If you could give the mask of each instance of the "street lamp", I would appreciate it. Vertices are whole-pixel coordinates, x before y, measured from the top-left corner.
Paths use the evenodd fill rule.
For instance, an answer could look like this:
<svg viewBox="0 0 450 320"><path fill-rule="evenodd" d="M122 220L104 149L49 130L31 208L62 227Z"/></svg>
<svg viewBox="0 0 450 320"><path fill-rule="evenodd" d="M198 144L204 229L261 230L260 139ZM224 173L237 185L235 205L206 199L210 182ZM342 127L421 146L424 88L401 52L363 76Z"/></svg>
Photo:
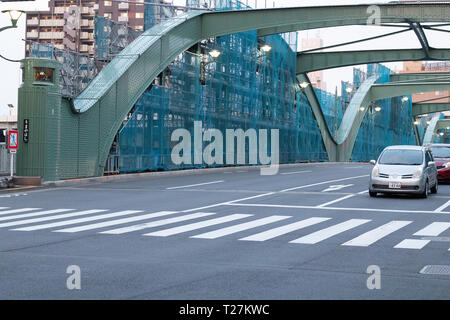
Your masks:
<svg viewBox="0 0 450 320"><path fill-rule="evenodd" d="M305 81L300 83L300 87L302 90L303 91L308 87L310 83Z"/></svg>
<svg viewBox="0 0 450 320"><path fill-rule="evenodd" d="M267 56L272 49L271 45L265 44L264 45L260 47L260 50L263 52L258 55L258 59L262 58L263 57Z"/></svg>
<svg viewBox="0 0 450 320"><path fill-rule="evenodd" d="M401 98L402 102L406 102L410 99L406 96L405 95L402 99Z"/></svg>
<svg viewBox="0 0 450 320"><path fill-rule="evenodd" d="M11 26L8 26L0 28L0 32L11 28L17 28L17 22L23 13L25 13L24 11L20 10L3 10L2 13L9 13L9 14L11 21Z"/></svg>
<svg viewBox="0 0 450 320"><path fill-rule="evenodd" d="M348 87L344 90L349 94L353 91L353 88L352 87Z"/></svg>
<svg viewBox="0 0 450 320"><path fill-rule="evenodd" d="M217 61L218 57L221 55L221 51L217 50L218 49L214 49L208 52L208 54L212 59L213 60L207 61L208 59L206 54L194 54L197 56L201 58L200 71L200 83L203 85L207 84L206 83L206 66L212 63L218 62Z"/></svg>
<svg viewBox="0 0 450 320"><path fill-rule="evenodd" d="M213 58L214 62L213 60L214 63L221 54L221 52L215 49L213 51L212 49L209 53L209 55Z"/></svg>

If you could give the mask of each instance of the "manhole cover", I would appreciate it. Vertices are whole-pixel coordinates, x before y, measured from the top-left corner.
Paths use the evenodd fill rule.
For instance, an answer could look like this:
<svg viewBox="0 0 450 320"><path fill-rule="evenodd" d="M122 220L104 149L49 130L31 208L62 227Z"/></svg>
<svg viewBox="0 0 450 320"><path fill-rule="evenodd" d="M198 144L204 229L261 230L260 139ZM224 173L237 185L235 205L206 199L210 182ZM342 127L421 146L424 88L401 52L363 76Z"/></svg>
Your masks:
<svg viewBox="0 0 450 320"><path fill-rule="evenodd" d="M450 265L428 265L424 267L420 270L421 275L422 274L426 274L441 275L450 275Z"/></svg>

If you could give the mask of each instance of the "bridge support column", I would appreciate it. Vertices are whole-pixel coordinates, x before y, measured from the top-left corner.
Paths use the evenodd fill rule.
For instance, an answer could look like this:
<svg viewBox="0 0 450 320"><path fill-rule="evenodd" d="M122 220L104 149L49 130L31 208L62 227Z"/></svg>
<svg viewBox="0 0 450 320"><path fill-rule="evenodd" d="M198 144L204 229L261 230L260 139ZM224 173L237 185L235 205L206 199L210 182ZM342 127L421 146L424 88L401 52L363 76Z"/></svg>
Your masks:
<svg viewBox="0 0 450 320"><path fill-rule="evenodd" d="M19 149L17 156L16 172L18 176L38 176L45 180L57 180L57 165L60 143L61 130L65 129L60 127L61 109L61 92L59 83L60 63L54 60L27 58L22 61L21 67L23 70L23 82L18 91L18 128L20 133L19 138ZM26 122L28 129L28 135L24 135L24 128Z"/></svg>

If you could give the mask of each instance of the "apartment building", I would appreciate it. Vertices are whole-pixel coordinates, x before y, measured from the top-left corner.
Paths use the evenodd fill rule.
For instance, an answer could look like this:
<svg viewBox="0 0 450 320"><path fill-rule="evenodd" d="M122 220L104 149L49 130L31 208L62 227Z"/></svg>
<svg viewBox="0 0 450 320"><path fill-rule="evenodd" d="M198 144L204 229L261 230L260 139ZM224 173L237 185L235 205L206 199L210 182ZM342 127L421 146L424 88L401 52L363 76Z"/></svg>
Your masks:
<svg viewBox="0 0 450 320"><path fill-rule="evenodd" d="M124 24L137 30L143 30L144 26L144 16L145 6L136 2L144 2L144 0L135 0L131 3L106 0L49 0L49 9L46 11L39 11L27 12L26 29L26 40L35 41L35 42L51 44L60 49L66 49L90 55L94 55L94 30L95 14ZM26 56L29 56L30 50L30 42L27 42L26 49Z"/></svg>

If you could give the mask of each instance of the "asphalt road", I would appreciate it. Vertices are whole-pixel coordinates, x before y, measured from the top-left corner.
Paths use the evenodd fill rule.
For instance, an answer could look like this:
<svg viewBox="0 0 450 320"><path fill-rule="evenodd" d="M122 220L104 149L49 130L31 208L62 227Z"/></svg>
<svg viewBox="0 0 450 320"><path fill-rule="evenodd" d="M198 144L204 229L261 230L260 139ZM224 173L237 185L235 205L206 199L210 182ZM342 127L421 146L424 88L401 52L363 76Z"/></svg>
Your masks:
<svg viewBox="0 0 450 320"><path fill-rule="evenodd" d="M0 299L450 299L450 274L424 274L419 272L427 265L450 266L450 185L441 185L438 194L422 199L406 196L381 196L371 199L367 193L368 177L372 166L364 164L319 164L285 165L276 176L262 176L257 168L235 168L223 170L209 170L200 174L157 176L126 181L91 184L77 187L64 187L0 194ZM80 268L81 289L69 290L66 285L69 274L67 268L74 265ZM368 283L379 285L379 289L368 289ZM380 271L379 279L368 270ZM446 267L435 267L444 272Z"/></svg>

